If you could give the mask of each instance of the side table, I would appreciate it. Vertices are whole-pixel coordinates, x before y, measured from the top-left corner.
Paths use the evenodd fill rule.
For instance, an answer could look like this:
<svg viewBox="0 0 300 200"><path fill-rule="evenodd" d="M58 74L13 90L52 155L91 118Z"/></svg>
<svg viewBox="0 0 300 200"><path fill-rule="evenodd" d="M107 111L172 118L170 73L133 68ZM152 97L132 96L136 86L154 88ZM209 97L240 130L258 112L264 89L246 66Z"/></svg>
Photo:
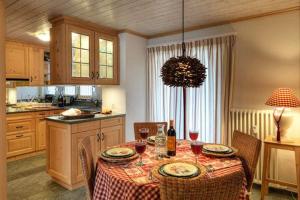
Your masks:
<svg viewBox="0 0 300 200"><path fill-rule="evenodd" d="M261 195L261 199L263 200L265 195L268 194L268 189L269 183L273 183L286 186L297 188L298 196L298 200L300 200L300 140L296 140L292 142L294 143L289 142L285 142L283 141L279 142L275 140L272 139L272 137L269 137L265 139L264 144L264 148L263 169L262 180ZM296 168L297 184L294 184L277 180L270 179L270 163L271 151L272 147L274 149L280 149L293 151L295 152Z"/></svg>

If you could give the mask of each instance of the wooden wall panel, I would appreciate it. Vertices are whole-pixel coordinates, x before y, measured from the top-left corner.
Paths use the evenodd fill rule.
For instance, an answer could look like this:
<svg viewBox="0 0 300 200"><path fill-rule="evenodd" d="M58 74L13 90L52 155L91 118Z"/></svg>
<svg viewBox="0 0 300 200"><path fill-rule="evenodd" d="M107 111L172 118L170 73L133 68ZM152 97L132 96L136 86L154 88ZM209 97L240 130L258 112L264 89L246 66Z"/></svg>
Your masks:
<svg viewBox="0 0 300 200"><path fill-rule="evenodd" d="M0 199L2 200L6 200L7 196L7 190L6 169L6 155L5 128L6 128L5 121L6 116L5 97L5 85L5 57L4 53L5 31L6 26L5 25L5 9L4 4L5 6L4 0L0 0L0 89L0 142Z"/></svg>

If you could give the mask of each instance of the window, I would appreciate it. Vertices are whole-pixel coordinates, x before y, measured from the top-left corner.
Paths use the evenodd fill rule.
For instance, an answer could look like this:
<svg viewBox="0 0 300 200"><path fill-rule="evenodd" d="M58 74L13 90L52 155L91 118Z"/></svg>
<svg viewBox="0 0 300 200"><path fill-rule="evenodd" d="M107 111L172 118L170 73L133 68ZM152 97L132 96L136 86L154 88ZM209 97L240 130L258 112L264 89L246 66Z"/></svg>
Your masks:
<svg viewBox="0 0 300 200"><path fill-rule="evenodd" d="M56 86L50 86L46 87L46 94L55 95L56 90Z"/></svg>
<svg viewBox="0 0 300 200"><path fill-rule="evenodd" d="M84 97L90 97L92 96L93 88L92 86L80 86L79 91L79 96Z"/></svg>
<svg viewBox="0 0 300 200"><path fill-rule="evenodd" d="M75 94L75 86L65 86L64 90L64 94L66 95L70 95L74 96Z"/></svg>
<svg viewBox="0 0 300 200"><path fill-rule="evenodd" d="M207 77L202 86L197 88L187 88L186 91L186 127L184 131L183 112L183 87L166 87L160 77L162 64L166 62L171 56L181 56L181 45L165 45L158 48L158 46L148 48L147 52L148 68L147 78L148 106L148 117L150 121L167 121L174 118L176 128L178 133L177 138L184 138L183 132L187 133L187 130L199 130L200 134L199 140L211 143L218 143L230 141L231 136L227 132L229 111L230 107L231 80L232 80L231 74L233 65L235 37L231 35L218 38L209 39L200 41L193 41L189 42L186 48L187 56L198 58L207 69L206 71Z"/></svg>

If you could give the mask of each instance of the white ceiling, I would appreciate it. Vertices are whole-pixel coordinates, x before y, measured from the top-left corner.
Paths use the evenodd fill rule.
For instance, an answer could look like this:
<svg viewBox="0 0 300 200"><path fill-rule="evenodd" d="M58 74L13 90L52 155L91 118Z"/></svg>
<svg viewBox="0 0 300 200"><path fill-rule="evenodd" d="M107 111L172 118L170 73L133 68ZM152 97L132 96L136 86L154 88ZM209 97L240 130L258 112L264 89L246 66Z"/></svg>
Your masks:
<svg viewBox="0 0 300 200"><path fill-rule="evenodd" d="M41 42L33 34L40 31L47 31L51 25L47 19L60 15L72 16L110 27L120 30L128 29L147 36L151 36L162 33L178 30L181 28L181 0L6 0L7 37L32 42ZM293 8L300 8L300 0L185 0L185 15L186 27L190 27L227 21L234 20L245 17L259 15L266 13Z"/></svg>

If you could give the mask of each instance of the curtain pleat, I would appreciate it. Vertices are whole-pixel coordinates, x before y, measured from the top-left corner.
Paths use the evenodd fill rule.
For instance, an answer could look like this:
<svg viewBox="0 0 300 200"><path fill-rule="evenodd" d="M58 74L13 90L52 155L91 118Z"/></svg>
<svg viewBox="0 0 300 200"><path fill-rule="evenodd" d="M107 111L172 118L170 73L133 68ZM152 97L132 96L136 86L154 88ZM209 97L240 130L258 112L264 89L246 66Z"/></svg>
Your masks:
<svg viewBox="0 0 300 200"><path fill-rule="evenodd" d="M231 102L232 85L232 81L234 61L234 49L236 37L233 35L223 37L194 41L186 43L186 52L187 56L196 57L204 64L207 69L207 77L203 85L198 88L187 88L187 127L186 134L190 130L199 130L200 134L199 140L207 142L222 143L228 144L228 127L229 110ZM149 121L168 121L174 118L178 138L183 138L183 93L182 88L170 87L163 84L160 74L161 67L171 57L182 55L181 44L174 44L169 45L156 47L151 47L147 49L147 113Z"/></svg>

